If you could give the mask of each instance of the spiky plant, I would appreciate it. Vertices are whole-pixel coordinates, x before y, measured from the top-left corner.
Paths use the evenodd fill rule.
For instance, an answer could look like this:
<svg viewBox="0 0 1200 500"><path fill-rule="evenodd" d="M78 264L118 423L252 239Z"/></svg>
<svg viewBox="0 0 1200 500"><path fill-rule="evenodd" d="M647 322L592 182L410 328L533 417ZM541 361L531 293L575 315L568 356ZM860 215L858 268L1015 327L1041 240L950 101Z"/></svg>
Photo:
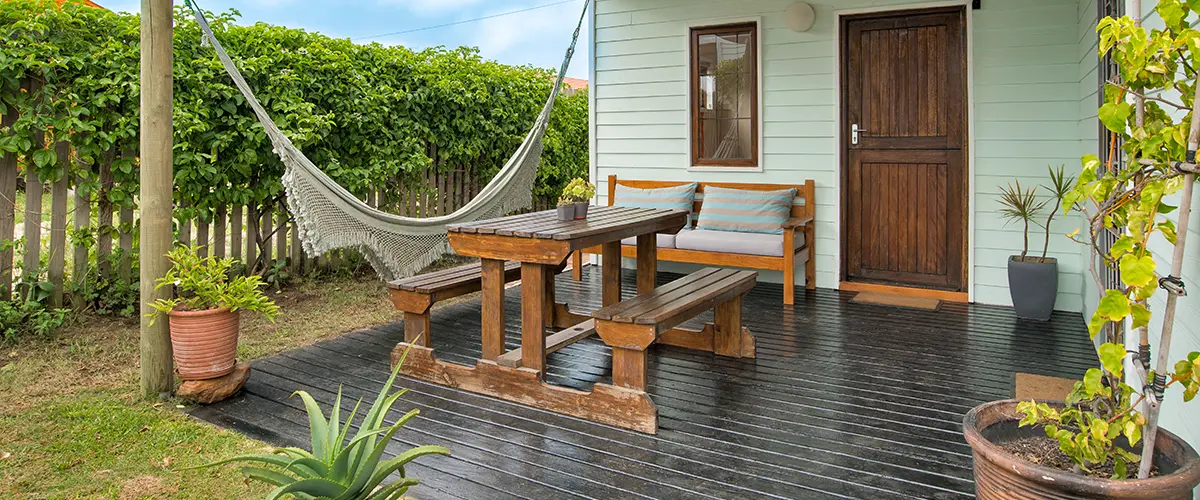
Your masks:
<svg viewBox="0 0 1200 500"><path fill-rule="evenodd" d="M1055 218L1062 204L1064 198L1073 188L1075 183L1076 177L1066 175L1064 170L1065 166L1061 165L1056 169L1048 165L1048 169L1051 182L1050 186L1041 186L1049 191L1053 202L1053 208L1046 221L1043 227L1045 230L1045 237L1042 254L1039 262L1044 262L1048 254L1048 249L1051 233L1051 224Z"/></svg>
<svg viewBox="0 0 1200 500"><path fill-rule="evenodd" d="M1020 258L1024 262L1029 248L1029 226L1042 210L1047 202L1038 200L1036 195L1037 187L1023 190L1018 179L1015 183L1015 187L1011 184L1005 187L1001 187L1001 194L1000 201L1003 207L1000 211L1001 216L1007 220L1006 224L1013 222L1021 222L1023 226L1023 247Z"/></svg>
<svg viewBox="0 0 1200 500"><path fill-rule="evenodd" d="M303 390L295 392L303 401L309 418L311 438L311 452L295 447L278 448L272 453L242 455L194 468L205 468L231 463L245 463L264 464L273 468L247 466L240 469L246 477L278 486L265 497L270 500L290 495L299 499L325 498L343 500L387 500L400 498L419 480L405 476L405 465L418 457L433 454L449 455L449 450L441 446L422 446L411 449L389 460L382 460L383 453L395 434L420 411L415 409L402 416L392 426L384 426L384 420L394 404L408 389L389 394L399 370L408 354L406 350L379 394L361 422L357 433L347 441L347 436L362 401L361 397L345 424L341 424L341 388L327 420L312 396ZM399 473L399 480L388 484L383 483L394 473Z"/></svg>

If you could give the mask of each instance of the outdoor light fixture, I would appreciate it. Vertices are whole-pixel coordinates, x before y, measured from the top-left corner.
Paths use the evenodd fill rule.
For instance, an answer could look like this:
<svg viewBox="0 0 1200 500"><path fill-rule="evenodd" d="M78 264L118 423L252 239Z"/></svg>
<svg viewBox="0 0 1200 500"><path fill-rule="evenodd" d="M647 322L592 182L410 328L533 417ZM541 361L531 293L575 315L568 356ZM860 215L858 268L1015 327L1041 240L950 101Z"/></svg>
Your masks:
<svg viewBox="0 0 1200 500"><path fill-rule="evenodd" d="M811 4L804 2L795 2L784 12L784 20L786 25L795 32L806 32L813 26L815 19L815 11Z"/></svg>

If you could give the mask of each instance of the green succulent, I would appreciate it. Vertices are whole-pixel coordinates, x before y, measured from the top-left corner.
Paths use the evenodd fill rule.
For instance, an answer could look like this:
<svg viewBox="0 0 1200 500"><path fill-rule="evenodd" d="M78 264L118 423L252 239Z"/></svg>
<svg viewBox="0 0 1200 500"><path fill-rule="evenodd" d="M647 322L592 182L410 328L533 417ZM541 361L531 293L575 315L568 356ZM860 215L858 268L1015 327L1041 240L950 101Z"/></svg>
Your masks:
<svg viewBox="0 0 1200 500"><path fill-rule="evenodd" d="M384 425L384 419L396 402L408 389L389 394L400 368L408 354L406 350L372 405L360 423L358 432L348 440L347 436L362 402L361 398L344 425L340 421L341 388L327 420L313 397L305 391L294 392L303 400L309 418L311 438L311 452L294 447L278 448L272 453L242 455L194 468L206 468L231 463L264 464L273 468L247 466L240 470L248 478L278 486L265 497L270 500L290 495L299 499L325 498L343 500L384 500L401 498L411 486L418 484L418 479L406 476L404 466L415 459L430 454L449 455L449 450L441 446L422 446L411 449L389 460L382 460L384 451L396 433L420 411L415 409L405 414L389 427ZM383 484L394 473L399 473L399 481Z"/></svg>

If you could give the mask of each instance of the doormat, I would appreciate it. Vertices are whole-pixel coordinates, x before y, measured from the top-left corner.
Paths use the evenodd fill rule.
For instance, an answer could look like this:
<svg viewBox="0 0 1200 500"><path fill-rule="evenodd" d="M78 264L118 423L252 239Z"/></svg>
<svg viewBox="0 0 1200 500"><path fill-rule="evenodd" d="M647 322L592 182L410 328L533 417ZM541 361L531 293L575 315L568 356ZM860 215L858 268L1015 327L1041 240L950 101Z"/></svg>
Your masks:
<svg viewBox="0 0 1200 500"><path fill-rule="evenodd" d="M1063 401L1072 390L1076 381L1069 379L1025 373L1015 373L1015 399L1027 401L1031 399L1040 400Z"/></svg>
<svg viewBox="0 0 1200 500"><path fill-rule="evenodd" d="M942 303L940 299L870 292L859 292L850 302L856 304L863 304L878 305L925 310L928 311L938 311Z"/></svg>

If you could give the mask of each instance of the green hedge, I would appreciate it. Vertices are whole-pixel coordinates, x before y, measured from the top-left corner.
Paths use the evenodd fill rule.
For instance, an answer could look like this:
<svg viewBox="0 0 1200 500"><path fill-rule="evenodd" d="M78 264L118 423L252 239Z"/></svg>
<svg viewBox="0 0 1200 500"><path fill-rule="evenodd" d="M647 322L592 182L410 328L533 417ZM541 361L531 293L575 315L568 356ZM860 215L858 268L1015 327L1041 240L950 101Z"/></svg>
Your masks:
<svg viewBox="0 0 1200 500"><path fill-rule="evenodd" d="M249 26L236 25L239 13L210 14L211 25L261 100L294 143L339 183L358 194L383 185L398 188L422 184L429 170L474 169L486 182L519 145L551 89L553 73L529 66L509 66L483 60L475 48L413 50L376 44L360 45L315 33L260 23ZM43 179L52 180L70 171L85 191L97 190L115 204L128 206L137 190L139 16L118 14L69 2L58 9L51 0L0 1L0 113L17 110L21 117L12 127L0 130L0 149L33 159ZM236 204L270 206L283 194L279 179L284 170L249 109L209 48L201 46L198 27L181 7L176 12L174 86L174 165L177 205L190 207L176 216L209 218L216 207ZM584 92L559 98L548 134L535 194L554 197L571 177L587 176L587 96ZM73 143L81 162L64 160L29 136L33 129L45 129L48 143L63 140ZM112 165L113 188L101 187L98 165ZM41 87L23 91L22 81L37 81Z"/></svg>

